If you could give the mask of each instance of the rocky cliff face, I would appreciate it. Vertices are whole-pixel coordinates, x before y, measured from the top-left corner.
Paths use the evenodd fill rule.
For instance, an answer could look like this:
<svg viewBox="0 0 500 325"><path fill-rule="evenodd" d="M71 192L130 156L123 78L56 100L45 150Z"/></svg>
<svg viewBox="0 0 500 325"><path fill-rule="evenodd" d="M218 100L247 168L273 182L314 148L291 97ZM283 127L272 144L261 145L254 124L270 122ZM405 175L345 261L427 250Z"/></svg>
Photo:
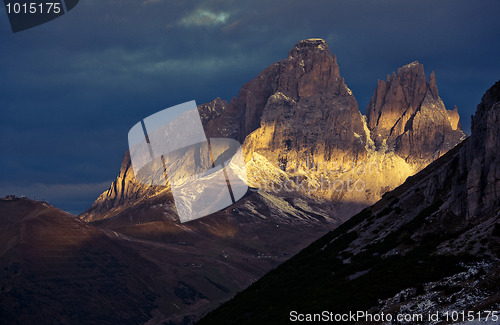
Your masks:
<svg viewBox="0 0 500 325"><path fill-rule="evenodd" d="M312 144L343 146L350 149L357 146L353 138L353 132L364 133L360 114L354 97L341 76L335 55L332 55L325 41L320 39L309 39L300 42L289 51L288 58L271 65L263 71L253 80L244 85L236 98L232 100L223 113L207 122L206 128L210 134L232 137L242 142L254 131L265 126L271 127L276 124L280 124L280 131L290 127L289 136L299 136L298 140L280 137L273 140L272 148L300 148ZM290 133L300 131L301 122L306 123L308 133ZM332 136L325 140L322 133L332 131ZM347 127L351 132L340 132ZM218 106L215 101L208 106ZM316 132L309 129L316 128Z"/></svg>
<svg viewBox="0 0 500 325"><path fill-rule="evenodd" d="M114 180L109 189L100 195L90 208L80 216L83 220L90 221L105 219L119 214L123 211L131 208L131 207L149 202L151 198L161 198L172 206L173 204L173 199L169 188L162 186L146 186L136 181L131 164L130 155L128 151L125 154L119 173L115 181ZM170 213L165 213L164 218L170 220L175 220L176 211L171 206ZM146 221L143 216L141 217L138 216L138 220Z"/></svg>
<svg viewBox="0 0 500 325"><path fill-rule="evenodd" d="M458 112L447 110L439 96L434 72L426 82L423 66L415 62L401 68L385 81L379 81L365 116L360 113L356 100L341 75L337 61L324 40L308 39L298 43L290 50L287 58L266 68L253 80L244 85L237 96L228 103L218 98L209 103L200 105L199 110L207 137L228 137L237 139L242 143L250 186L279 194L304 195L334 202L337 207L336 215L346 218L380 198L382 194L398 186L407 178L460 142L465 137L460 127ZM88 220L104 218L112 210L119 210L124 198L130 203L160 193L161 189L146 189L136 184L126 155L118 178L82 217Z"/></svg>
<svg viewBox="0 0 500 325"><path fill-rule="evenodd" d="M386 81L378 81L376 90L366 110L368 126L371 132L371 137L378 149L385 147L390 148L407 161L423 167L449 150L464 138L459 120L459 116L456 108L451 111L446 109L439 95L434 72L432 72L427 83L423 65L417 62L413 62L400 68L397 73L388 76Z"/></svg>
<svg viewBox="0 0 500 325"><path fill-rule="evenodd" d="M228 103L226 101L219 98L217 98L210 102L202 104L198 106L198 110L205 130L207 138L214 137L218 137L237 138L236 134L237 130L235 127L239 124L234 122L236 121L232 120L230 124L227 119L223 118L229 115L226 111L228 107ZM224 113L224 117L220 116Z"/></svg>
<svg viewBox="0 0 500 325"><path fill-rule="evenodd" d="M242 135L247 134L243 145L248 163L247 168L252 186L268 189L286 189L339 202L338 215L351 215L363 205L368 205L379 199L383 193L396 187L409 176L415 173L459 143L465 136L461 129L457 110L447 110L439 96L434 72L426 82L423 65L414 62L401 68L384 82L380 81L367 110L366 118L360 114L356 101L340 74L335 55L331 54L324 40L310 39L298 43L289 53L288 58L267 68L253 81L245 85L234 105L239 105L239 112L248 112L241 118L245 121ZM273 167L285 172L280 180L265 176L279 173ZM259 101L252 101L248 94L258 94Z"/></svg>
<svg viewBox="0 0 500 325"><path fill-rule="evenodd" d="M316 242L282 265L262 278L234 299L208 315L198 324L216 324L225 319L227 324L253 324L262 322L285 323L290 319L290 311L296 310L304 314L315 314L327 310L335 314L366 310L372 315L423 314L423 321L412 321L408 324L450 322L443 313L447 311L474 311L474 318L484 321L486 314L479 312L499 309L500 301L498 296L500 275L500 182L498 152L500 145L500 80L484 95L473 119L472 136L392 191L385 194L383 198ZM367 318L359 318L357 324L371 324ZM440 317L432 322L427 315L437 313Z"/></svg>
<svg viewBox="0 0 500 325"><path fill-rule="evenodd" d="M308 160L312 163L349 160L361 158L356 156L364 153L366 141L362 118L354 96L341 77L335 56L331 54L326 43L319 39L310 39L298 43L289 53L288 58L275 64L264 71L261 75L271 75L273 82L264 104L257 106L247 102L252 94L259 92L260 83L255 81L246 85L242 107L247 111L245 131L248 135L244 144L250 158L255 151L264 156L273 164L285 170L294 169Z"/></svg>
<svg viewBox="0 0 500 325"><path fill-rule="evenodd" d="M463 154L462 165L468 166L467 183L467 216L472 217L480 213L490 211L499 206L500 188L500 159L498 153L500 149L500 82L497 82L492 88L487 91L478 107L477 111L472 120L472 135L467 144L468 152Z"/></svg>

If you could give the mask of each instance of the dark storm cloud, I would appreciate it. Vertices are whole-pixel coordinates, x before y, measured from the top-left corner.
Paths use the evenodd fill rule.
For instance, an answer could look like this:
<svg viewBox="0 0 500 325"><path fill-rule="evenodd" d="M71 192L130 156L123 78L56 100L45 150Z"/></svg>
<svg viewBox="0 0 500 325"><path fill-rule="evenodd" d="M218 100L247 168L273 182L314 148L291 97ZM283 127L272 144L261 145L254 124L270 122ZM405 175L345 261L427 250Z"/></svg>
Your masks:
<svg viewBox="0 0 500 325"><path fill-rule="evenodd" d="M500 30L497 17L500 7L499 1L470 1L466 0L418 1L394 0L362 1L357 0L339 1L318 0L314 1L242 1L86 0L66 15L33 29L14 34L10 30L4 8L0 13L0 131L1 169L9 171L0 181L20 184L41 183L49 185L33 187L48 194L38 196L50 199L50 192L57 193L50 184L98 184L86 189L97 194L107 187L102 182L115 176L127 145L127 132L138 120L169 106L193 99L201 103L219 96L227 100L236 95L241 86L273 62L286 58L289 49L299 40L312 37L323 37L337 56L342 74L364 111L378 79L382 79L402 65L417 60L424 64L428 74L435 69L440 93L448 108L457 105L466 129L470 124L470 117L485 90L500 77L500 65L498 61ZM4 186L0 191L1 196L9 189Z"/></svg>

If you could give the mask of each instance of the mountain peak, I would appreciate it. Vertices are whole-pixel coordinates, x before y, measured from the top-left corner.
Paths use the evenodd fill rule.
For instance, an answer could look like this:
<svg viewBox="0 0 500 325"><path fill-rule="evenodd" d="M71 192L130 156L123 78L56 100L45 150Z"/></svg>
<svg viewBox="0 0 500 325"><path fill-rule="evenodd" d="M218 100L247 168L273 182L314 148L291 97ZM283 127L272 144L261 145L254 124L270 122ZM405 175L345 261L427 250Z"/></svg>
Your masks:
<svg viewBox="0 0 500 325"><path fill-rule="evenodd" d="M484 117L488 114L499 110L499 105L497 104L500 100L500 81L497 81L483 96L481 102L478 106L476 114L473 116L471 129L472 133L476 132L480 132L481 129L485 129L488 127L488 123Z"/></svg>
<svg viewBox="0 0 500 325"><path fill-rule="evenodd" d="M389 75L385 81L378 81L376 89L366 111L369 128L371 132L372 139L378 148L386 145L407 160L413 160L418 164L424 166L451 148L465 137L461 129L458 112L446 109L443 102L439 96L434 70L430 75L428 83L426 78L423 64L415 61L399 68L395 74Z"/></svg>
<svg viewBox="0 0 500 325"><path fill-rule="evenodd" d="M312 38L300 41L289 51L289 57L295 57L299 56L305 52L326 52L330 54L329 48L325 40L318 38Z"/></svg>
<svg viewBox="0 0 500 325"><path fill-rule="evenodd" d="M404 69L418 69L423 68L423 64L417 61L414 61L401 67L399 70Z"/></svg>
<svg viewBox="0 0 500 325"><path fill-rule="evenodd" d="M439 98L439 93L436 80L435 73L436 72L432 71L429 77L429 88L432 94L435 99ZM456 105L455 108L456 110Z"/></svg>

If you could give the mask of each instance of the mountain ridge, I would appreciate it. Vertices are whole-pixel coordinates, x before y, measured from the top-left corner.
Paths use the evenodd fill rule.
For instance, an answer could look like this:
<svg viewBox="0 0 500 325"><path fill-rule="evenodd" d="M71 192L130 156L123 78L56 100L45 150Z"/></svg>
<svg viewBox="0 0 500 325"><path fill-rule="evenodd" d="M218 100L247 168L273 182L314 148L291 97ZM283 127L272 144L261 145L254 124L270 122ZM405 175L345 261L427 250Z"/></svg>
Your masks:
<svg viewBox="0 0 500 325"><path fill-rule="evenodd" d="M237 96L228 103L218 98L209 103L201 104L198 108L207 137L230 137L242 142L250 186L263 189L286 187L301 194L339 202L337 214L344 219L379 199L383 193L400 185L403 181L461 141L465 136L460 127L458 111L448 111L439 97L434 73L426 80L423 67L420 63L414 62L399 69L387 82L379 81L365 118L360 112L355 98L341 76L336 57L323 39L309 39L298 42L288 53L288 57L267 67L251 81L244 85ZM111 189L101 195L90 209L80 215L84 220L94 220L119 206L125 196L134 202L140 195L160 195L161 188L151 189L141 188L135 182L126 153L117 181L112 184ZM405 130L382 142L374 133L387 127L373 116L387 111L399 114L406 122L392 123ZM364 186L362 191L347 191L342 187L356 181ZM397 85L394 96L387 95L386 84ZM359 172L366 167L377 165L376 170ZM342 184L340 190L332 189L336 184ZM278 175L278 179L269 178L265 175ZM401 107L396 106L397 102L405 102ZM398 92L407 95L397 97Z"/></svg>

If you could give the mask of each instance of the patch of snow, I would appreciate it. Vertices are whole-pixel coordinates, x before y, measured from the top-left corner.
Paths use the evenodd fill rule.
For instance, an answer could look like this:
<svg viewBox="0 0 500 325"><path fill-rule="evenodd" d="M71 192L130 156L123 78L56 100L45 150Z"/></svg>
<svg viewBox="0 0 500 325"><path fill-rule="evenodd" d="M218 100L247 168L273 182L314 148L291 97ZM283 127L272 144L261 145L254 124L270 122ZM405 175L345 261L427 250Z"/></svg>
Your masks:
<svg viewBox="0 0 500 325"><path fill-rule="evenodd" d="M365 132L366 140L366 145L365 147L367 151L371 152L375 151L375 146L374 142L371 138L371 133L367 125L367 117L364 115L362 115L362 119L363 127Z"/></svg>
<svg viewBox="0 0 500 325"><path fill-rule="evenodd" d="M367 269L367 270L360 271L353 274L348 277L350 279L348 280L353 280L367 274L371 271L371 269Z"/></svg>

